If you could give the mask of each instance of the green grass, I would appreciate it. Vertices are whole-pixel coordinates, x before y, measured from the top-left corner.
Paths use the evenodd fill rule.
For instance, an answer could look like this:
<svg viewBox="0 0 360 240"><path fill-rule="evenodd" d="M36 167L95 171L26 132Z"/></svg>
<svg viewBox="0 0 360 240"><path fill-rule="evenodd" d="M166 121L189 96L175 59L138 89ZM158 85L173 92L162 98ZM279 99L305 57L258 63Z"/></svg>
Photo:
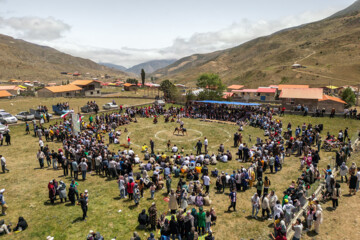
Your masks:
<svg viewBox="0 0 360 240"><path fill-rule="evenodd" d="M102 110L102 105L112 101L112 98L47 98L25 97L18 97L11 99L0 99L0 108L5 110L12 114L17 114L21 111L29 111L30 108L36 109L40 105L46 105L52 114L52 105L56 105L58 103L68 102L71 108L76 112L89 101L94 101L98 104L100 109ZM149 99L145 99L119 98L114 97L115 102L119 105L128 106L138 104L150 103L154 101Z"/></svg>
<svg viewBox="0 0 360 240"><path fill-rule="evenodd" d="M119 239L130 239L132 233L137 227L137 216L142 209L147 209L153 201L147 199L150 195L148 189L138 207L134 208L132 201L118 199L119 192L116 181L96 176L89 176L85 182L79 181L79 191L89 190L90 199L88 217L87 222L77 221L81 216L81 210L79 206L68 206L64 204L48 205L48 192L47 187L48 181L52 179L63 180L69 185L70 178L59 177L63 172L50 169L39 170L36 155L38 144L37 138L29 135L24 135L24 126L11 126L12 145L8 147L0 147L0 153L6 156L10 173L0 175L0 188L6 188L6 201L9 206L8 214L4 219L8 222L15 222L20 215L28 221L29 227L25 232L13 235L8 239L45 239L47 235L55 236L55 239L84 239L90 229L101 232L107 240L115 236ZM220 143L224 143L235 157L236 149L231 147L233 133L237 130L236 126L224 124L202 122L198 120L184 119L185 125L189 132L189 139L182 136L172 136L176 123L164 123L162 116L157 125L152 124L152 119L145 119L139 118L139 123L126 126L129 131L134 149L138 154L143 143L149 144L149 139L154 138L156 151L165 151L167 139L169 139L180 147L184 147L187 153L191 153L195 144L198 131L202 133L201 139L206 136L209 140L210 152L215 152ZM269 221L262 222L247 218L251 213L250 199L256 189L249 190L244 193L239 193L236 213L225 213L228 206L228 190L223 194L215 194L215 190L211 187L210 199L218 215L217 225L212 228L217 239L232 239L236 236L243 238L267 239L268 234L272 231ZM328 131L333 134L348 126L350 134L355 132L359 125L358 121L341 119L317 118L294 116L286 116L282 118L285 125L290 121L294 127L301 124L310 122L314 124L323 123L324 127L323 136ZM273 175L266 173L272 183L271 189L275 190L280 198L283 190L287 188L291 181L300 175L299 162L295 157L286 158L283 170ZM226 164L218 163L216 167L221 171L225 171L229 173L243 165L247 168L248 164L242 164L236 161L231 161ZM165 191L161 191L154 194L159 214L167 211L167 203L163 200ZM245 127L243 134L245 142L249 143L248 135L252 135L253 144L257 136L263 137L263 131L250 127ZM334 153L321 153L322 159L320 163L321 169L327 165L327 159ZM59 149L60 143L48 143L51 149ZM150 232L138 231L143 239ZM118 150L119 146L110 145L112 150ZM177 185L178 179L173 179L173 187ZM154 137L160 131L165 131L158 134L163 140ZM120 141L124 143L126 137L124 133ZM139 171L137 165L134 171ZM210 166L211 171L215 166ZM214 178L211 183L216 183ZM121 127L122 132L125 127ZM118 213L121 208L122 212Z"/></svg>

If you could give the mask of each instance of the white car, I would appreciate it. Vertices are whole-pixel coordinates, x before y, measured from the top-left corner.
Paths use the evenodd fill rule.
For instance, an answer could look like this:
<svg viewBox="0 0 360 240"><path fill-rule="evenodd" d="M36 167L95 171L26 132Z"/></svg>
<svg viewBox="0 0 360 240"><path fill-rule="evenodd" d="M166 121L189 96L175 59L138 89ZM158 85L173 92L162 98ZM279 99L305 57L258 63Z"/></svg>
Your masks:
<svg viewBox="0 0 360 240"><path fill-rule="evenodd" d="M103 109L107 110L114 109L118 109L119 107L119 106L113 103L107 103L103 105Z"/></svg>
<svg viewBox="0 0 360 240"><path fill-rule="evenodd" d="M8 128L8 127L0 123L0 133L4 134Z"/></svg>
<svg viewBox="0 0 360 240"><path fill-rule="evenodd" d="M19 120L28 121L28 120L32 120L36 117L34 115L29 113L30 112L24 111L22 112L21 112L14 116Z"/></svg>
<svg viewBox="0 0 360 240"><path fill-rule="evenodd" d="M165 106L165 104L166 104L164 100L155 100L154 105L161 106Z"/></svg>
<svg viewBox="0 0 360 240"><path fill-rule="evenodd" d="M17 118L10 114L11 113L4 112L0 112L0 122L3 123L15 123L17 122Z"/></svg>

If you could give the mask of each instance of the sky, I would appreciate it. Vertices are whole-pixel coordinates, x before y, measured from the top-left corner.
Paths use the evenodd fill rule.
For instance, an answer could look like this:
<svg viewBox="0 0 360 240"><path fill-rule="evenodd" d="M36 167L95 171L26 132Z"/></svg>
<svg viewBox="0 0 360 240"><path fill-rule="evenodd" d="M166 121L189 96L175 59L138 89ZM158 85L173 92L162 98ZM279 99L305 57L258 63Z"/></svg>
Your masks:
<svg viewBox="0 0 360 240"><path fill-rule="evenodd" d="M0 33L41 45L49 46L72 55L91 59L96 62L107 62L128 67L147 61L159 59L177 59L197 53L207 53L236 46L255 38L273 33L280 30L323 19L338 11L343 9L352 4L355 0L303 0L299 1L289 0L178 0L86 0L0 0Z"/></svg>

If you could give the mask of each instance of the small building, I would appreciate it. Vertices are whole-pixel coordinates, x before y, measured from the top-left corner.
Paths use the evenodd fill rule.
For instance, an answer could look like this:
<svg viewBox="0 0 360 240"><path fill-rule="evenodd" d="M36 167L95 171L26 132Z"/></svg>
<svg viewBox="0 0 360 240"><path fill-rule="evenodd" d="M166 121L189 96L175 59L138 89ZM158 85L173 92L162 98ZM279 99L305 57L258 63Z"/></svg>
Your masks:
<svg viewBox="0 0 360 240"><path fill-rule="evenodd" d="M323 95L323 98L318 101L318 108L321 109L325 108L327 111L327 112L331 111L332 108L334 108L337 113L343 113L345 108L346 102L341 99L340 98L327 95Z"/></svg>
<svg viewBox="0 0 360 240"><path fill-rule="evenodd" d="M244 88L244 85L231 85L227 87L229 93L230 92L234 90L240 90Z"/></svg>
<svg viewBox="0 0 360 240"><path fill-rule="evenodd" d="M137 90L138 86L136 84L126 83L123 85L125 91L133 91Z"/></svg>
<svg viewBox="0 0 360 240"><path fill-rule="evenodd" d="M278 91L274 88L266 87L268 88L263 87L259 87L257 90L257 99L259 99L261 101L271 101L275 100L276 91Z"/></svg>
<svg viewBox="0 0 360 240"><path fill-rule="evenodd" d="M311 112L315 110L318 106L318 101L322 99L323 99L323 89L321 88L286 88L281 91L279 98L282 102L282 106L286 107L287 109L291 109L296 106L299 105L303 105L308 107Z"/></svg>
<svg viewBox="0 0 360 240"><path fill-rule="evenodd" d="M101 82L93 80L77 80L71 83L71 85L74 85L80 87L82 90L82 95L87 96L101 96Z"/></svg>
<svg viewBox="0 0 360 240"><path fill-rule="evenodd" d="M10 79L8 82L8 84L14 85L18 85L24 83L20 80L14 79Z"/></svg>
<svg viewBox="0 0 360 240"><path fill-rule="evenodd" d="M0 90L4 90L8 92L14 96L19 95L20 93L23 89L16 85L8 85L4 86L0 86Z"/></svg>
<svg viewBox="0 0 360 240"><path fill-rule="evenodd" d="M337 94L338 92L339 87L334 86L330 85L328 86L323 87L324 91L324 94L328 94L326 95L333 94Z"/></svg>
<svg viewBox="0 0 360 240"><path fill-rule="evenodd" d="M8 98L12 97L12 94L5 90L0 90L0 97L1 99Z"/></svg>
<svg viewBox="0 0 360 240"><path fill-rule="evenodd" d="M38 97L72 97L81 96L82 94L82 88L75 85L69 84L68 85L52 86L43 88L38 91L37 92Z"/></svg>
<svg viewBox="0 0 360 240"><path fill-rule="evenodd" d="M235 93L229 92L225 92L224 91L223 96L222 98L227 99L231 98L234 94Z"/></svg>
<svg viewBox="0 0 360 240"><path fill-rule="evenodd" d="M240 90L233 90L232 93L233 93L234 101L240 101L257 100L257 89L244 89Z"/></svg>

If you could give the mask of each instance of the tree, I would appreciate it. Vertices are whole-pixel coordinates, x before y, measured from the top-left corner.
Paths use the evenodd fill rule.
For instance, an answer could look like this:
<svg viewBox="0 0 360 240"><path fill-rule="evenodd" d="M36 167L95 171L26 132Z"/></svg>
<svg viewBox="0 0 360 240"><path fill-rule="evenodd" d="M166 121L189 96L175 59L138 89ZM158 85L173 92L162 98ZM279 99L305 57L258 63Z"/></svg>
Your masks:
<svg viewBox="0 0 360 240"><path fill-rule="evenodd" d="M129 83L137 85L138 84L138 80L136 79L128 78L126 81L126 83Z"/></svg>
<svg viewBox="0 0 360 240"><path fill-rule="evenodd" d="M165 80L161 82L160 86L160 90L163 91L164 95L165 98L171 100L175 100L178 94L178 90L174 84L170 81L169 80Z"/></svg>
<svg viewBox="0 0 360 240"><path fill-rule="evenodd" d="M144 88L145 82L145 73L144 69L141 69L141 75L142 85Z"/></svg>
<svg viewBox="0 0 360 240"><path fill-rule="evenodd" d="M204 91L200 92L198 96L199 99L204 100L221 100L223 96L223 93L226 88L226 87L222 82L219 76L219 75L211 73L207 73L200 75L198 79L197 78L197 83L196 85L200 88L204 89Z"/></svg>
<svg viewBox="0 0 360 240"><path fill-rule="evenodd" d="M350 106L355 105L355 101L356 97L354 92L353 92L351 88L347 87L349 88L347 88L341 93L341 97L343 101L344 101Z"/></svg>

